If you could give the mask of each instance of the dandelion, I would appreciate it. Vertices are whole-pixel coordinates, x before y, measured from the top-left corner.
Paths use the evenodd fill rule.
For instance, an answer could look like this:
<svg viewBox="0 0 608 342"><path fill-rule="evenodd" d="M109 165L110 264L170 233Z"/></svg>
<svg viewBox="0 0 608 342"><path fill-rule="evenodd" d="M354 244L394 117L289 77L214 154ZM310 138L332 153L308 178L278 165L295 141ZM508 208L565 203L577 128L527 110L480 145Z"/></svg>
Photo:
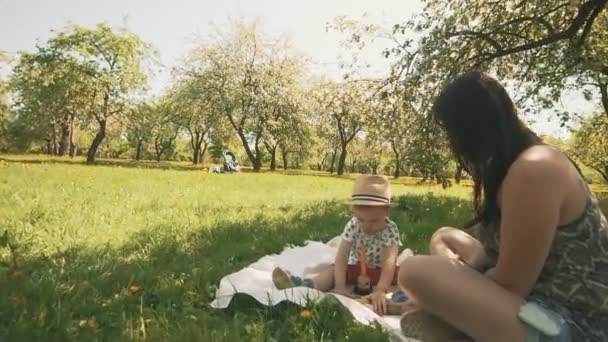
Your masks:
<svg viewBox="0 0 608 342"><path fill-rule="evenodd" d="M302 318L307 319L311 318L312 316L312 312L309 310L306 309L302 310L300 315L301 315Z"/></svg>
<svg viewBox="0 0 608 342"><path fill-rule="evenodd" d="M129 294L134 295L138 293L141 289L141 287L140 286L136 284L133 284L128 287Z"/></svg>

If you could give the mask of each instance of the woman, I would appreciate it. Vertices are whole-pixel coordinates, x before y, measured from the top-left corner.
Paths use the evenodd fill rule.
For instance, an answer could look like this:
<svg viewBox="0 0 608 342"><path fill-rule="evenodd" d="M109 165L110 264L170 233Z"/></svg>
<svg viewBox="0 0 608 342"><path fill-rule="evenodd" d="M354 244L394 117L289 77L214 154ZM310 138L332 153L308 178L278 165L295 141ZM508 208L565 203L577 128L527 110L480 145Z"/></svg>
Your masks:
<svg viewBox="0 0 608 342"><path fill-rule="evenodd" d="M560 334L552 337L542 334L541 341L608 341L608 224L576 166L558 150L546 145L518 119L513 103L504 88L495 80L483 73L471 72L459 77L446 87L434 104L434 116L445 131L455 155L473 178L476 217L470 225L477 227L479 240L456 228L443 227L431 239L431 256L418 256L407 259L401 266L399 282L421 310L441 319L476 341L526 341L544 327L542 323L527 320L519 314L526 303L526 309L535 305L557 325ZM409 317L405 315L401 324L406 330Z"/></svg>

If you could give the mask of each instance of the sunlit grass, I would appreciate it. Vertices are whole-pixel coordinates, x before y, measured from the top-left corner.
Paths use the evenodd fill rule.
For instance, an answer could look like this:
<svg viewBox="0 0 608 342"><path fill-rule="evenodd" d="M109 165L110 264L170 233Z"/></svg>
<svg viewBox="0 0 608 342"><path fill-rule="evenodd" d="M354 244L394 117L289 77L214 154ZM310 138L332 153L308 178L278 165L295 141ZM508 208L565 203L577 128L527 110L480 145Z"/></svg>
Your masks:
<svg viewBox="0 0 608 342"><path fill-rule="evenodd" d="M342 204L350 194L352 177L321 177L313 175L287 175L267 173L213 174L182 164L145 164L122 161L103 166L85 166L82 160L12 156L0 163L0 236L8 230L8 240L0 242L0 340L12 341L55 340L202 340L296 340L386 340L380 329L358 326L333 305L311 306L311 317L301 317L300 309L290 304L265 309L247 298L240 298L227 310L219 311L208 308L221 277L241 268L267 254L280 252L286 244L301 244L307 240L327 240L340 233L349 216L348 208ZM471 190L468 186L456 186L446 190L440 186L418 185L414 178L395 181L392 188L399 204L391 215L399 225L404 246L425 253L428 238L438 226L465 222L470 212L468 196ZM127 289L135 283L142 289L134 294Z"/></svg>

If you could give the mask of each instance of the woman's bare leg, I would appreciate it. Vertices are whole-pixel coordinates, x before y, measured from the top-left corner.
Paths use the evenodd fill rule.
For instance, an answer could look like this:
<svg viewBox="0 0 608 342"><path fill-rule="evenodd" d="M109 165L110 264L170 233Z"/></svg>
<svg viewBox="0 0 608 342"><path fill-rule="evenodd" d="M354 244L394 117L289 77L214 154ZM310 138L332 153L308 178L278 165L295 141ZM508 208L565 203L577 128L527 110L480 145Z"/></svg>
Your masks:
<svg viewBox="0 0 608 342"><path fill-rule="evenodd" d="M416 302L421 309L438 317L477 341L483 342L488 341L508 341L512 342L525 341L526 337L526 328L517 317L519 310L523 303L523 299L509 292L490 279L459 261L445 256L424 256L420 255L408 258L401 264L399 279L399 284Z"/></svg>

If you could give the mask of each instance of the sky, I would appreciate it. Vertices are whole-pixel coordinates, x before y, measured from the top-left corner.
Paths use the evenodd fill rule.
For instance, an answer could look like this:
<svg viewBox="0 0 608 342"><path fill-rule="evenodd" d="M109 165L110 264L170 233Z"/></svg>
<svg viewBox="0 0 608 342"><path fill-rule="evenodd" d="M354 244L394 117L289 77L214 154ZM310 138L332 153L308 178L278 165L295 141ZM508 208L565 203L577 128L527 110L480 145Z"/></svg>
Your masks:
<svg viewBox="0 0 608 342"><path fill-rule="evenodd" d="M263 31L270 36L288 35L296 48L309 57L313 62L311 69L317 74L333 78L340 76L338 64L342 56L348 55L339 43L344 37L333 31L327 32L326 25L338 16L365 17L367 21L388 26L403 21L422 9L419 0L310 0L306 1L284 0L176 0L172 1L150 0L108 0L102 1L74 0L0 0L0 49L12 54L24 50L32 50L38 41L43 43L50 37L52 29L60 30L71 22L86 26L93 26L103 20L113 26L125 26L156 48L159 52L164 71L151 78L152 90L161 91L170 81L169 72L192 47L197 38L215 33L214 25L226 25L230 17L247 21L258 19ZM371 75L380 75L387 71L388 65L379 53L391 43L379 41L369 48L362 58L372 66L367 72ZM557 122L548 122L548 116L538 115L532 127L540 132L563 136L567 132L559 129ZM562 103L568 109L586 113L594 109L574 95L564 97Z"/></svg>

